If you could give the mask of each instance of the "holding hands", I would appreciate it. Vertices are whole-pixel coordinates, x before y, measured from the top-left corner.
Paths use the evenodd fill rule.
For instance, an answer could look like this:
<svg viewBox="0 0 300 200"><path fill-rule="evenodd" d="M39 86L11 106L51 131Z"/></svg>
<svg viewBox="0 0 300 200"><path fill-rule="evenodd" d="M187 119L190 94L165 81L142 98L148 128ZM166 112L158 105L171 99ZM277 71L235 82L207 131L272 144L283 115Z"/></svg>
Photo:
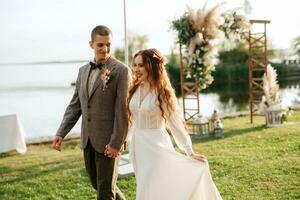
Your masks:
<svg viewBox="0 0 300 200"><path fill-rule="evenodd" d="M112 146L106 145L106 148L104 152L104 155L111 158L115 158L119 156L120 155L120 151L116 149L111 147Z"/></svg>
<svg viewBox="0 0 300 200"><path fill-rule="evenodd" d="M108 145L106 145L106 148L104 152L104 155L111 158L115 158L119 156L120 155L120 151L116 149L111 147ZM52 146L55 150L60 151L61 151L61 147L63 139L63 138L59 136L55 136L55 138L54 138Z"/></svg>

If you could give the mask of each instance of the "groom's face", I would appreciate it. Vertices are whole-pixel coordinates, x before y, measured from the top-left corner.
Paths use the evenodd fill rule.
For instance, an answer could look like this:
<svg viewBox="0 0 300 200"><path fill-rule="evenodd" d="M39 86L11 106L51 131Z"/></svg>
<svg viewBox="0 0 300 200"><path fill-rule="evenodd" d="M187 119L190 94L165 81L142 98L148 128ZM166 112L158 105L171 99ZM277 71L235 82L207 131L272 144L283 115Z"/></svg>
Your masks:
<svg viewBox="0 0 300 200"><path fill-rule="evenodd" d="M90 40L90 46L94 51L96 62L102 61L107 59L110 55L111 49L111 42L112 38L111 35L104 36L100 35L95 35L95 36L91 42Z"/></svg>

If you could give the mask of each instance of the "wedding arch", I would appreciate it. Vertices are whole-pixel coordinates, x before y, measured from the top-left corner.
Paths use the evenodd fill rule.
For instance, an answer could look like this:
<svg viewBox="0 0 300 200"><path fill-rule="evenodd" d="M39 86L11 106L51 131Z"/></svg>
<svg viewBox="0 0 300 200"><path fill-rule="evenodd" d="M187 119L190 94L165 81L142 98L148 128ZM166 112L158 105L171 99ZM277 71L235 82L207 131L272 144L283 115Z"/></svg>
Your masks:
<svg viewBox="0 0 300 200"><path fill-rule="evenodd" d="M224 3L217 4L208 10L205 2L204 7L195 10L187 5L187 11L180 17L172 22L172 27L177 33L177 43L179 44L180 58L181 89L181 93L183 101L183 111L185 120L190 121L196 118L200 114L199 101L199 94L201 89L204 89L210 85L213 81L212 73L215 69L215 65L217 64L218 44L225 39L228 39L234 41L246 38L250 24L244 15L237 14L237 10L228 11L221 13L221 8ZM196 108L190 108L186 107L186 100L194 101L196 104Z"/></svg>

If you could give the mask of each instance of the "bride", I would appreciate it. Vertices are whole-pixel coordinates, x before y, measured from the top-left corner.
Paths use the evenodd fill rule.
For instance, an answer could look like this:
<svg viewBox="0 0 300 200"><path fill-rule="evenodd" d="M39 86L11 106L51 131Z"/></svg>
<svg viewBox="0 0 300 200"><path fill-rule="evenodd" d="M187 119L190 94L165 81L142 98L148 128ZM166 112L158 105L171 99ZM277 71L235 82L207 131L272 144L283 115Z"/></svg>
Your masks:
<svg viewBox="0 0 300 200"><path fill-rule="evenodd" d="M170 83L164 64L164 59L161 53L155 49L147 49L140 51L134 55L133 61L134 77L129 92L127 101L128 119L131 125L132 133L129 151L134 168L137 186L136 198L138 200L209 200L222 199L212 179L207 161L205 156L196 154L193 152L191 139L185 129L183 121L179 114L175 93ZM168 127L178 147L185 152L186 156L175 151L171 138L165 128Z"/></svg>

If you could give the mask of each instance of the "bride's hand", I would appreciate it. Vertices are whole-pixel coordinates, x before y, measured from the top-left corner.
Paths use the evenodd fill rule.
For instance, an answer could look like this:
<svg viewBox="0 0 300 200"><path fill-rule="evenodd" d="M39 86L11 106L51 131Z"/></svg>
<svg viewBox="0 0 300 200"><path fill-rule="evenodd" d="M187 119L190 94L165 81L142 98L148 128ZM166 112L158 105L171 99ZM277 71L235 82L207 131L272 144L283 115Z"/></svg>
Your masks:
<svg viewBox="0 0 300 200"><path fill-rule="evenodd" d="M206 162L207 160L207 159L204 155L192 153L192 154L189 155L190 157L194 159L202 162Z"/></svg>

